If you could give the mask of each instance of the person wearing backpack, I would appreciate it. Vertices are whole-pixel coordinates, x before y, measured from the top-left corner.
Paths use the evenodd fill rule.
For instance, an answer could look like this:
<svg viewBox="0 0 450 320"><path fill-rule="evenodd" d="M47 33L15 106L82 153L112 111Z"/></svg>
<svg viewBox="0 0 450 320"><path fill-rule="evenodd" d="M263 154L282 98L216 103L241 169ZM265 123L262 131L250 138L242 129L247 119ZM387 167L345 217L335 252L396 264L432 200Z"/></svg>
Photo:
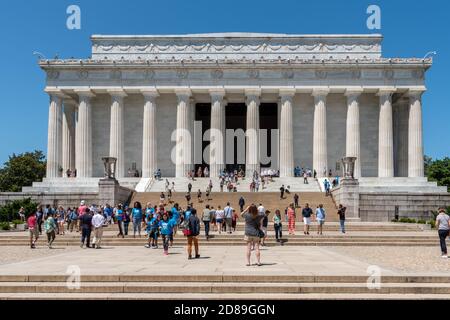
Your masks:
<svg viewBox="0 0 450 320"><path fill-rule="evenodd" d="M199 233L200 235L200 221L197 215L196 209L192 208L191 213L188 219L187 220L187 224L184 232L187 237L187 247L188 259L192 259L192 245L194 245L195 251L195 259L200 258L199 250L198 237Z"/></svg>
<svg viewBox="0 0 450 320"><path fill-rule="evenodd" d="M323 204L319 204L319 206L316 210L315 217L316 215L316 220L318 224L318 229L317 234L318 234L322 235L323 225L325 222L325 218L326 216L324 207L323 209Z"/></svg>

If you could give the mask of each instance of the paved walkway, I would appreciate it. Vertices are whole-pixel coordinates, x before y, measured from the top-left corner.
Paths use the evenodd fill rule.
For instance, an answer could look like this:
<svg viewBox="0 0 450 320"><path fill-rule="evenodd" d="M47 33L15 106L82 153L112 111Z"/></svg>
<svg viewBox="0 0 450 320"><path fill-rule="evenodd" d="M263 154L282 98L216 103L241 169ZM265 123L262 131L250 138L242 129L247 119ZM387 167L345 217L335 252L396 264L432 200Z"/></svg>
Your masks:
<svg viewBox="0 0 450 320"><path fill-rule="evenodd" d="M364 251L358 251L360 255L354 255L350 252L330 247L286 247L266 248L262 249L262 258L263 266L245 266L245 247L201 247L201 259L187 260L184 247L177 246L169 250L170 256L164 257L161 249L150 249L135 247L106 247L102 249L89 249L73 248L47 249L41 248L33 251L33 257L27 257L31 249L19 247L3 247L0 251L0 257L10 254L10 250L15 252L20 251L23 256L20 262L8 263L7 259L0 267L0 275L65 275L68 267L75 265L80 267L83 275L147 275L188 275L335 275L343 275L366 276L368 267L373 263L364 256ZM440 275L447 275L450 270L450 260L441 259L435 252L427 255L422 254L429 248L411 248L415 250L424 250L416 253L416 259L423 256L424 260L420 261L421 265L437 264L441 267L432 272L425 272L421 269L417 269L421 274ZM388 262L394 251L390 250L385 253L385 258L380 265L383 275L396 275L405 273L395 268L396 265ZM407 273L416 273L413 265ZM386 249L381 247L379 254L383 255ZM42 257L38 257L38 252L42 252Z"/></svg>

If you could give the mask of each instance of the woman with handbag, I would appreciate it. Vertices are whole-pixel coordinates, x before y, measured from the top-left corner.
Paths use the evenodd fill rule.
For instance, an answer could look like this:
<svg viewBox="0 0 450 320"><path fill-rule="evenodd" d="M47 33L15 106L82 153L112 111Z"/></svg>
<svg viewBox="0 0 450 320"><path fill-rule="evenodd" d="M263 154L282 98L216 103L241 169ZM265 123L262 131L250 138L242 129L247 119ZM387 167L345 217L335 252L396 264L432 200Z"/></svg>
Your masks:
<svg viewBox="0 0 450 320"><path fill-rule="evenodd" d="M258 213L257 205L251 204L241 214L245 221L245 236L244 238L247 244L246 258L247 262L246 266L250 266L251 255L252 247L254 247L257 261L257 266L261 266L260 257L260 246L261 238L264 238L265 234L262 230L262 221L265 216L264 212L263 214Z"/></svg>

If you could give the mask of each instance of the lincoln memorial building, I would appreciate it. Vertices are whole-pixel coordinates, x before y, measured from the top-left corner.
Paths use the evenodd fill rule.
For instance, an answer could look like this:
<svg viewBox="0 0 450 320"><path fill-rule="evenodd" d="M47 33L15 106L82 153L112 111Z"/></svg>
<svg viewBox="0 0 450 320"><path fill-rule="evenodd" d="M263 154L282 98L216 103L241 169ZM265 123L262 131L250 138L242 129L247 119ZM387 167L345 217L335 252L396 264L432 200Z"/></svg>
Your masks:
<svg viewBox="0 0 450 320"><path fill-rule="evenodd" d="M432 58L391 58L382 56L382 36L378 34L360 35L302 35L246 33L214 33L210 34L122 36L92 35L92 53L89 58L40 60L39 65L46 73L45 91L49 97L47 174L43 181L23 188L23 192L58 200L65 191L67 205L90 194L93 199L112 199L98 196L105 173L103 157L116 158L115 176L120 187L132 192L160 193L166 189L166 178L176 183L177 191L186 191L188 171L209 168L209 177L197 179L192 190L205 190L210 179L217 188L222 170L242 170L247 176L238 187L238 192L247 192L254 172L275 172L279 177L260 191L277 192L282 184L297 192L324 192L324 177L343 175L343 157L356 157L352 179L332 190L334 202L349 205L348 216L363 220L390 220L396 211L408 216L428 217L436 206L450 201L445 187L439 187L424 176L424 159L422 113L422 97L426 93L425 74L432 64ZM311 177L311 183L303 185L303 179L294 177L296 167L317 172L317 179ZM164 179L155 179L154 174L158 169Z"/></svg>

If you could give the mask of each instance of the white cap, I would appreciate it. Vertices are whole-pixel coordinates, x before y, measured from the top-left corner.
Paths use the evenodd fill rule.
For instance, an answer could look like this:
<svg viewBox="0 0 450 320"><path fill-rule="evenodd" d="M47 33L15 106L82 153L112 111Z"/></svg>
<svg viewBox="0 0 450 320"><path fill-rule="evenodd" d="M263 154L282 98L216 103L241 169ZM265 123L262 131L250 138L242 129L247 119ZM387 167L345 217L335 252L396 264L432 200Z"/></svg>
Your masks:
<svg viewBox="0 0 450 320"><path fill-rule="evenodd" d="M80 204L83 205L85 204L85 201L83 199Z"/></svg>

